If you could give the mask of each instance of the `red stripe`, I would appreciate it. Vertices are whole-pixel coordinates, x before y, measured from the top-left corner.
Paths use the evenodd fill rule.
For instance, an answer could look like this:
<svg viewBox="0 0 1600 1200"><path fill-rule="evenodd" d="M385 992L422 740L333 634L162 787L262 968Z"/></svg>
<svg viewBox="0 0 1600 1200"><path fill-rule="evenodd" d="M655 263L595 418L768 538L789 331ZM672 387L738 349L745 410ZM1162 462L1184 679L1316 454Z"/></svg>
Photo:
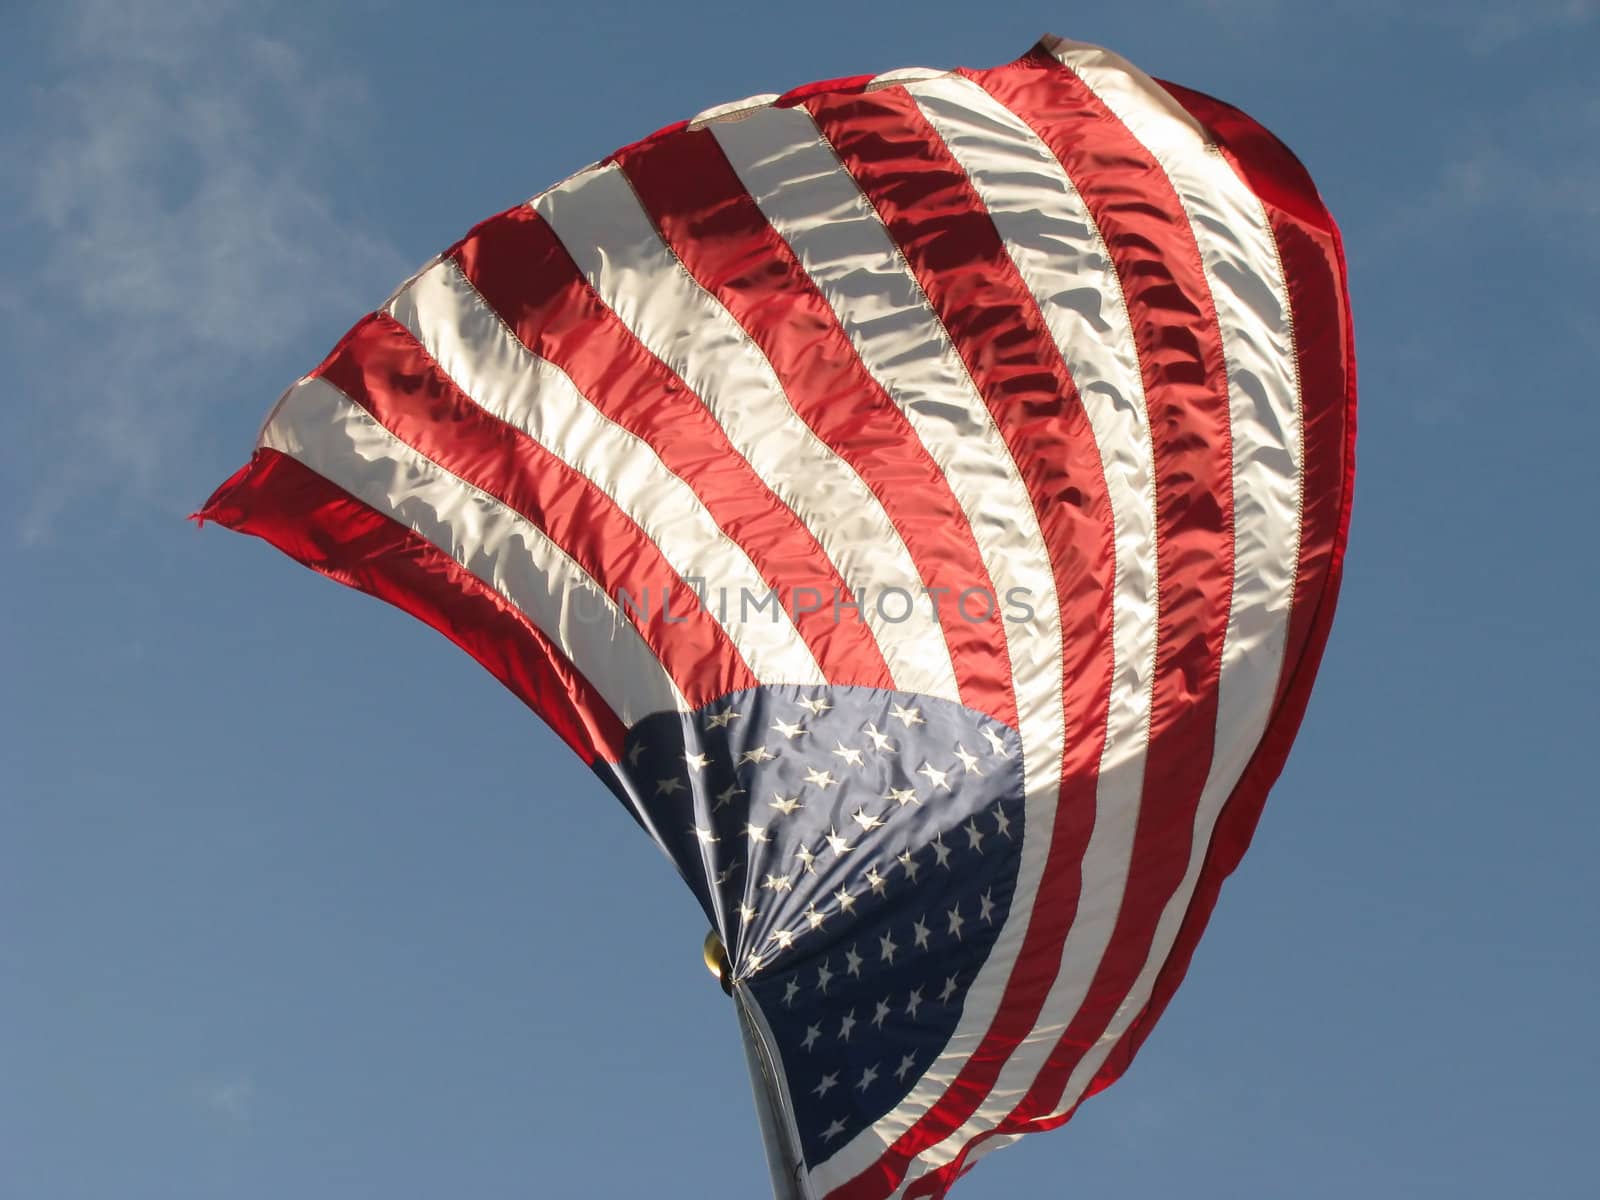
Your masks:
<svg viewBox="0 0 1600 1200"><path fill-rule="evenodd" d="M1160 609L1149 750L1127 883L1110 940L1082 1004L1004 1130L1049 1108L1084 1055L1104 1032L1147 962L1163 910L1182 883L1191 856L1194 818L1211 764L1218 707L1218 682L1231 598L1233 563L1232 461L1226 369L1218 321L1185 210L1161 167L1076 75L1038 49L1014 65L972 76L1035 129L1074 179L1112 254L1126 297L1140 351L1155 456Z"/></svg>
<svg viewBox="0 0 1600 1200"><path fill-rule="evenodd" d="M939 468L921 444L907 417L867 370L827 302L745 189L710 132L694 131L629 148L615 156L666 242L695 279L724 305L766 355L794 408L820 439L853 468L879 500L906 543L926 588L944 588L951 601L937 606L963 703L1015 726L1016 712L1003 626L997 603L984 623L962 617L953 598L969 587L994 591L968 521Z"/></svg>
<svg viewBox="0 0 1600 1200"><path fill-rule="evenodd" d="M854 93L864 90L877 76L869 74L817 81L797 86L770 102L770 107L783 108L794 107L810 96L825 92L837 92ZM688 120L680 120L667 125L615 152L610 158L617 159L635 149L643 147L652 142L672 137L690 128L695 122Z"/></svg>
<svg viewBox="0 0 1600 1200"><path fill-rule="evenodd" d="M1293 317L1302 401L1304 480L1299 568L1285 663L1297 664L1307 652L1321 604L1322 587L1331 574L1335 592L1342 563L1353 482L1355 381L1353 336L1342 247L1337 229L1304 167L1282 143L1239 110L1197 92L1164 82L1163 86L1209 131L1230 163L1263 202L1284 269ZM1280 703L1292 680L1287 669L1280 682Z"/></svg>
<svg viewBox="0 0 1600 1200"><path fill-rule="evenodd" d="M557 544L611 597L643 598L645 603L620 605L692 707L758 683L721 626L643 532L606 493L523 432L483 410L462 391L406 329L387 314L373 314L354 327L315 372L372 415L385 429L432 461L525 517Z"/></svg>
<svg viewBox="0 0 1600 1200"><path fill-rule="evenodd" d="M363 504L293 458L270 449L262 449L209 499L196 518L260 537L303 564L339 582L378 597L433 627L469 654L537 714L586 762L617 761L623 752L625 728L600 695L558 648L512 604L421 535Z"/></svg>
<svg viewBox="0 0 1600 1200"><path fill-rule="evenodd" d="M1094 824L1097 771L1103 750L1112 668L1111 611L1114 568L1111 513L1093 431L1043 318L968 180L902 87L853 96L813 97L806 106L891 233L946 328L1017 463L1050 550L1062 624L1066 749L1049 855L1021 952L992 1025L942 1098L870 1168L831 1194L852 1200L886 1196L917 1154L957 1128L986 1098L1010 1052L1034 1029L1055 972L1036 968L1056 960L1076 914L1083 856Z"/></svg>
<svg viewBox="0 0 1600 1200"><path fill-rule="evenodd" d="M1281 143L1238 110L1174 85L1163 84L1210 132L1236 170L1263 201L1283 265L1294 320L1300 384L1304 458L1302 529L1295 598L1275 707L1262 741L1220 814L1175 943L1158 973L1151 996L1068 1113L1043 1119L1010 1123L974 1140L955 1161L936 1174L935 1187L948 1187L960 1173L970 1149L997 1133L1054 1129L1069 1120L1083 1100L1114 1083L1127 1069L1179 986L1216 902L1223 880L1235 869L1248 846L1271 785L1276 781L1299 727L1331 625L1347 538L1354 471L1355 389L1354 352L1344 261L1338 231L1303 167Z"/></svg>
<svg viewBox="0 0 1600 1200"><path fill-rule="evenodd" d="M851 95L859 93L869 86L877 76L871 75L860 75L817 81L796 87L781 95L771 106L779 108L798 107L811 98L829 95Z"/></svg>
<svg viewBox="0 0 1600 1200"><path fill-rule="evenodd" d="M1343 249L1338 230L1303 166L1281 142L1237 109L1175 85L1163 84L1210 132L1237 171L1264 202L1289 285L1298 354L1304 436L1304 496L1299 568L1286 657L1272 718L1259 748L1221 813L1196 888L1174 946L1155 983L1150 1001L1098 1072L1086 1096L1107 1087L1125 1071L1179 985L1216 902L1222 882L1237 867L1250 842L1271 785L1277 780L1301 722L1330 630L1342 572L1353 495L1356 386L1354 343Z"/></svg>
<svg viewBox="0 0 1600 1200"><path fill-rule="evenodd" d="M796 514L775 495L734 448L699 398L668 368L646 350L615 314L600 301L550 227L532 210L523 206L482 223L451 252L466 276L531 351L563 370L583 395L604 415L650 445L666 466L694 489L713 519L744 551L790 612L809 606L794 603L794 590L813 586L829 597L849 591L817 541ZM836 623L831 608L800 616L796 625L825 675L834 683L888 688L894 685L871 631L847 608Z"/></svg>

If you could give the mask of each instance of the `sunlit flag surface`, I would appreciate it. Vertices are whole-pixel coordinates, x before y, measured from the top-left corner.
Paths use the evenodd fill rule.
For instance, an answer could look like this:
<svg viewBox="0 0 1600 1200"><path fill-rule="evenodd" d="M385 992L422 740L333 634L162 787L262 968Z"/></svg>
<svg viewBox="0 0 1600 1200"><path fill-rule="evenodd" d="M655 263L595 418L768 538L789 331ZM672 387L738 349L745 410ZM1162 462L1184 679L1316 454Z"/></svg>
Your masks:
<svg viewBox="0 0 1600 1200"><path fill-rule="evenodd" d="M1017 61L990 70L899 70L750 98L665 128L477 226L407 282L273 407L252 458L206 504L201 517L265 539L306 565L412 612L476 657L582 757L676 866L723 943L779 1196L839 1200L940 1196L987 1150L1065 1121L1081 1101L1121 1075L1180 982L1225 877L1239 861L1298 727L1332 619L1350 507L1356 389L1344 266L1336 228L1298 160L1251 119L1206 95L1153 80L1107 50L1048 37Z"/></svg>

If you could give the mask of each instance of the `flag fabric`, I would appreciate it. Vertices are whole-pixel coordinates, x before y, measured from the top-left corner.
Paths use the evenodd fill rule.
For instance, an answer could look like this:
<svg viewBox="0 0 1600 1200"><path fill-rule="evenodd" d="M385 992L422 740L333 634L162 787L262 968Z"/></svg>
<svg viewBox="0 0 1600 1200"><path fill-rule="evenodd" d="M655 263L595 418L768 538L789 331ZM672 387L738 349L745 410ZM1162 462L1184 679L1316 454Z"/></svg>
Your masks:
<svg viewBox="0 0 1600 1200"><path fill-rule="evenodd" d="M579 752L674 862L726 943L736 984L753 1002L804 1167L799 1194L841 1200L940 1195L987 1150L1060 1122L1125 1069L1181 979L1225 877L1238 862L1299 724L1333 614L1351 502L1355 400L1353 346L1340 238L1303 167L1237 109L1147 76L1106 50L1049 37L1016 62L989 70L902 70L749 99L664 129L476 227L359 324L271 412L251 462L218 490L200 516L266 539L305 564L412 612L469 651Z"/></svg>

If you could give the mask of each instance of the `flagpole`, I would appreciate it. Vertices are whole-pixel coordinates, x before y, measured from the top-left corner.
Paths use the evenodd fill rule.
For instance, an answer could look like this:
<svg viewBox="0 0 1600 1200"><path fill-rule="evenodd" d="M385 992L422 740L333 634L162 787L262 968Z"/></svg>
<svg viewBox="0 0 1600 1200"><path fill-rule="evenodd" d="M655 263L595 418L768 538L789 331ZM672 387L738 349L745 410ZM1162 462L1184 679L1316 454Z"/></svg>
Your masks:
<svg viewBox="0 0 1600 1200"><path fill-rule="evenodd" d="M778 1080L770 1039L765 1033L766 1025L744 982L733 983L732 992L753 1087L757 1112L767 1156L775 1200L814 1200L806 1184L803 1160L798 1149L798 1135Z"/></svg>

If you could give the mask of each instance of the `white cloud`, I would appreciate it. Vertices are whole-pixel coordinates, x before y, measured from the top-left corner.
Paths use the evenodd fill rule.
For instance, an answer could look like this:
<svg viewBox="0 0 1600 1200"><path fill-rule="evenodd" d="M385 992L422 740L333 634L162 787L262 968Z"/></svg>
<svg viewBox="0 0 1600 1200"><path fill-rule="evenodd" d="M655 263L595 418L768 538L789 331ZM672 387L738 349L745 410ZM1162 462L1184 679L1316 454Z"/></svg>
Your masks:
<svg viewBox="0 0 1600 1200"><path fill-rule="evenodd" d="M1568 33L1594 23L1600 16L1600 0L1518 0L1514 3L1499 2L1483 5L1450 4L1437 12L1438 19L1462 35L1469 49L1480 54L1490 54L1511 44L1534 36Z"/></svg>
<svg viewBox="0 0 1600 1200"><path fill-rule="evenodd" d="M1484 0L1474 3L1457 0L1414 0L1407 4L1397 4L1392 0L1326 0L1322 7L1348 21L1375 30L1418 23L1452 36L1473 54L1486 55L1534 37L1568 34L1593 24L1600 18L1600 0ZM1185 0L1192 7L1200 8L1219 18L1257 23L1298 13L1302 8L1285 0Z"/></svg>
<svg viewBox="0 0 1600 1200"><path fill-rule="evenodd" d="M1600 99L1581 91L1554 87L1538 90L1489 120L1481 119L1455 132L1439 157L1443 165L1413 201L1398 209L1387 231L1394 236L1431 235L1488 217L1535 240L1557 239L1565 251L1600 257L1600 155Z"/></svg>
<svg viewBox="0 0 1600 1200"><path fill-rule="evenodd" d="M246 1076L208 1082L195 1087L194 1095L201 1105L208 1110L240 1123L248 1122L253 1114L256 1093L253 1081Z"/></svg>
<svg viewBox="0 0 1600 1200"><path fill-rule="evenodd" d="M1492 356L1508 315L1526 332L1526 318L1535 318L1552 354L1594 339L1594 305L1586 302L1583 283L1600 265L1600 98L1577 88L1552 83L1502 107L1469 113L1458 126L1416 137L1426 145L1417 155L1428 169L1359 235L1348 229L1356 281L1380 281L1401 320L1379 336L1387 383L1408 398L1414 418L1427 426L1457 422L1491 399L1489 380L1504 380L1499 361L1486 370L1482 355ZM1418 324L1405 313L1433 313Z"/></svg>
<svg viewBox="0 0 1600 1200"><path fill-rule="evenodd" d="M85 490L148 501L192 451L192 440L229 376L334 316L347 325L408 271L400 256L336 208L326 182L366 111L365 95L344 71L323 70L289 45L252 28L247 5L199 0L150 5L104 0L60 4L51 74L37 91L36 119L4 156L9 190L23 198L19 242L27 248L21 283L0 296L21 365L28 456L16 465L29 479L20 520L24 539L39 539Z"/></svg>

